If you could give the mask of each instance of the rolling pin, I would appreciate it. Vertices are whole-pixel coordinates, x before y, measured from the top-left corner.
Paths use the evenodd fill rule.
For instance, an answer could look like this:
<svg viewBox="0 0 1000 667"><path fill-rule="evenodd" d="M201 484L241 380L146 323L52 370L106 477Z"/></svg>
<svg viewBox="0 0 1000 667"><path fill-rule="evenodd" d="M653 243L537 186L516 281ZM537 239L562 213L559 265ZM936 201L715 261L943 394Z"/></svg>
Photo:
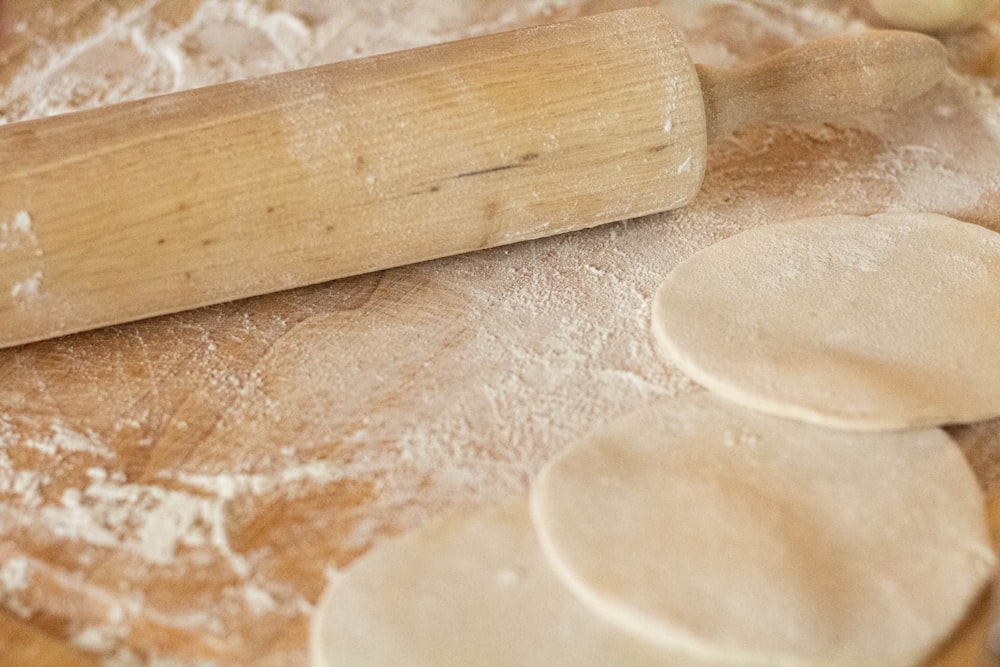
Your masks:
<svg viewBox="0 0 1000 667"><path fill-rule="evenodd" d="M655 8L638 8L146 99L98 109L0 126L0 347L4 347L591 226L683 206L697 193L705 170L707 142L755 120L809 121L891 106L922 93L943 77L944 49L928 36L888 31L833 38L787 51L752 67L730 71L694 66L677 29Z"/></svg>

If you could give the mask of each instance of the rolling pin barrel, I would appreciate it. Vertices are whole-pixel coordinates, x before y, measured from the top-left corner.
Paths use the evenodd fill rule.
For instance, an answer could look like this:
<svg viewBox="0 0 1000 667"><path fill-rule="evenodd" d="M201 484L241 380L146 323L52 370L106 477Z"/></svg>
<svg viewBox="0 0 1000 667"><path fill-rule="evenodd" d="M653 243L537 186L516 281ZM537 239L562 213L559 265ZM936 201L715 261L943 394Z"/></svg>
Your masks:
<svg viewBox="0 0 1000 667"><path fill-rule="evenodd" d="M309 69L0 127L0 347L566 231L684 205L697 191L706 165L706 124L698 76L678 33L657 10L643 8Z"/></svg>

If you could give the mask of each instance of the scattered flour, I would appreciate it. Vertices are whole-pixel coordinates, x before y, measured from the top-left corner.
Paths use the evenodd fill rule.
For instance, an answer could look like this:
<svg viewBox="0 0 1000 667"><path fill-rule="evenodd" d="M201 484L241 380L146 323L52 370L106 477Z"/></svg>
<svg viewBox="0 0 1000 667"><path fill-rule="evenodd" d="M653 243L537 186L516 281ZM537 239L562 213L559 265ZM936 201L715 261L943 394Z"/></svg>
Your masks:
<svg viewBox="0 0 1000 667"><path fill-rule="evenodd" d="M19 593L26 590L30 583L30 576L28 560L24 557L14 557L0 564L0 603L23 618L30 616L31 611L19 598Z"/></svg>
<svg viewBox="0 0 1000 667"><path fill-rule="evenodd" d="M36 298L39 294L43 275L41 271L37 271L26 279L16 283L11 288L10 293L11 297L18 300L27 301Z"/></svg>
<svg viewBox="0 0 1000 667"><path fill-rule="evenodd" d="M483 503L523 487L552 454L589 429L655 398L693 390L687 378L657 361L648 332L648 302L663 275L692 252L743 229L788 218L924 208L1000 228L990 196L999 190L1000 109L994 92L985 82L957 72L926 100L888 114L829 125L752 127L711 148L706 182L695 202L680 211L550 239L430 263L383 275L216 309L158 322L158 349L176 349L178 358L156 358L144 324L56 345L75 368L103 378L98 391L129 408L101 427L79 408L72 423L50 417L61 412L55 403L29 409L17 393L0 385L0 539L30 528L84 561L114 555L127 565L112 599L136 597L114 620L100 614L75 630L74 643L101 652L116 651L112 664L172 664L147 645L141 657L119 647L133 619L212 636L204 654L230 664L256 659L262 628L308 615L323 578L388 534L405 530L450 507ZM0 90L0 124L575 15L614 3L586 1L474 2L205 0L199 3L140 0L122 11L120 3L95 3L97 22L69 44L40 38L27 49L25 63ZM791 44L865 27L841 2L800 3L666 0L659 3L687 34L696 60L725 67L748 62ZM225 583L208 585L200 607L169 608L143 600L151 575L214 568ZM0 375L25 387L66 382L27 351L0 354ZM26 210L0 223L0 249L42 256L33 219ZM0 563L0 603L15 611L29 580L28 560L17 555ZM121 357L146 359L150 380L100 374L94 369L117 368ZM29 299L45 287L40 271L11 287L12 296ZM255 519L276 508L288 513L270 518L268 546L254 545ZM171 403L170 382L186 384L189 401ZM173 342L195 328L203 339L192 349ZM281 570L292 566L317 589L307 591ZM356 298L373 299L358 322L349 304ZM953 130L971 113L984 120L962 134ZM68 596L90 584L66 579ZM203 429L203 402L214 426Z"/></svg>
<svg viewBox="0 0 1000 667"><path fill-rule="evenodd" d="M39 512L51 534L64 539L131 552L151 564L166 565L174 562L178 550L185 547L211 547L225 559L232 571L241 576L247 575L248 567L243 559L232 553L226 538L223 500L163 488L159 486L128 483L120 472L109 474L104 468L94 467L87 470L89 482L83 489L69 488L64 491L59 505L44 505Z"/></svg>
<svg viewBox="0 0 1000 667"><path fill-rule="evenodd" d="M0 254L0 261L15 262L19 261L23 264L38 265L38 259L44 256L33 227L33 219L28 211L18 211L10 220L0 222ZM9 290L10 297L23 305L39 297L43 276L42 270L36 270L25 278L14 283Z"/></svg>
<svg viewBox="0 0 1000 667"><path fill-rule="evenodd" d="M9 221L0 221L0 251L9 249L18 248L24 245L30 245L37 255L42 256L37 246L38 241L33 228L33 219L27 211L18 211Z"/></svg>
<svg viewBox="0 0 1000 667"><path fill-rule="evenodd" d="M15 214L13 221L10 226L11 230L19 233L34 239L32 227L32 219L29 213L25 211L21 211Z"/></svg>
<svg viewBox="0 0 1000 667"><path fill-rule="evenodd" d="M276 602L273 596L265 590L258 587L252 584L248 584L243 587L243 591L249 611L258 615L272 611L277 607Z"/></svg>
<svg viewBox="0 0 1000 667"><path fill-rule="evenodd" d="M100 20L93 33L69 44L37 40L29 54L29 63L0 92L0 124L111 104L138 98L433 43L498 30L548 16L565 3L559 0L533 0L506 5L479 0L459 4L439 2L432 8L401 0L373 3L355 0L336 4L288 0L270 3L259 0L202 0L190 14L183 13L184 2L172 8L160 0L144 0L124 11L97 6Z"/></svg>
<svg viewBox="0 0 1000 667"><path fill-rule="evenodd" d="M106 654L114 650L118 645L125 631L124 627L92 626L83 629L72 636L70 641L75 646L93 653Z"/></svg>

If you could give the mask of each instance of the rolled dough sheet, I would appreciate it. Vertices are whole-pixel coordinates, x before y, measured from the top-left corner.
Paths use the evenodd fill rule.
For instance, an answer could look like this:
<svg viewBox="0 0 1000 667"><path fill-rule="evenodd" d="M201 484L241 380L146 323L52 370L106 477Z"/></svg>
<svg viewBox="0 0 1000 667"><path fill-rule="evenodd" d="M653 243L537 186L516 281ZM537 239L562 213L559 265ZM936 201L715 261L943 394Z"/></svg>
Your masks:
<svg viewBox="0 0 1000 667"><path fill-rule="evenodd" d="M663 646L735 665L912 665L932 651L960 621L994 568L981 491L961 452L941 429L928 429L903 433L850 433L825 429L754 412L705 393L662 401L600 429L554 459L542 472L532 491L532 512L542 547L560 578L586 603L616 625Z"/></svg>
<svg viewBox="0 0 1000 667"><path fill-rule="evenodd" d="M871 7L894 28L932 32L961 30L969 27L989 16L997 8L997 0L870 0Z"/></svg>
<svg viewBox="0 0 1000 667"><path fill-rule="evenodd" d="M709 247L678 265L659 286L652 308L653 333L663 355L704 386L725 397L762 411L838 428L872 430L975 421L1000 414L1000 235L983 227L928 213L893 213L868 217L834 216L763 226L746 231Z"/></svg>
<svg viewBox="0 0 1000 667"><path fill-rule="evenodd" d="M439 521L381 546L326 589L313 616L310 641L311 664L315 667L342 665L434 667L448 666L519 667L564 665L600 667L702 665L636 638L608 624L572 596L551 571L538 545L529 515L527 499L522 497L502 505Z"/></svg>

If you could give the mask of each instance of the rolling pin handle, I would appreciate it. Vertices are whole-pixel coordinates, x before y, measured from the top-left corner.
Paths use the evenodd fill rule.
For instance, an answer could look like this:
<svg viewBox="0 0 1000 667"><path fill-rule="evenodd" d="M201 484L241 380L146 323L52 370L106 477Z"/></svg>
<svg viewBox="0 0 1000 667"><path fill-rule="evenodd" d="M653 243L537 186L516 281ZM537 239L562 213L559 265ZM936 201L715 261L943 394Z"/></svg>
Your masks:
<svg viewBox="0 0 1000 667"><path fill-rule="evenodd" d="M883 30L829 38L781 52L759 63L733 70L727 70L701 65L696 66L704 97L709 141L726 137L741 126L759 121L809 122L865 113L894 106L918 96L937 84L944 76L946 64L944 47L936 40L926 35L902 31Z"/></svg>

